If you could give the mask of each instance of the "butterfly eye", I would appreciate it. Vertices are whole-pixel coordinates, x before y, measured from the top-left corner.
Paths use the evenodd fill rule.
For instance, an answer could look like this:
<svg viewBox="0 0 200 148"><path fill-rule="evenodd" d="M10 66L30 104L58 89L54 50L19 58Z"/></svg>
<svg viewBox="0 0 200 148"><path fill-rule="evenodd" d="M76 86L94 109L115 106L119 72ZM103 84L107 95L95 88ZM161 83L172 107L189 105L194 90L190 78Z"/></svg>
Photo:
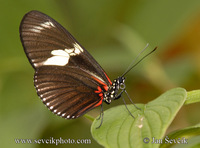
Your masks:
<svg viewBox="0 0 200 148"><path fill-rule="evenodd" d="M120 89L124 90L126 87L124 83L121 83L120 85Z"/></svg>

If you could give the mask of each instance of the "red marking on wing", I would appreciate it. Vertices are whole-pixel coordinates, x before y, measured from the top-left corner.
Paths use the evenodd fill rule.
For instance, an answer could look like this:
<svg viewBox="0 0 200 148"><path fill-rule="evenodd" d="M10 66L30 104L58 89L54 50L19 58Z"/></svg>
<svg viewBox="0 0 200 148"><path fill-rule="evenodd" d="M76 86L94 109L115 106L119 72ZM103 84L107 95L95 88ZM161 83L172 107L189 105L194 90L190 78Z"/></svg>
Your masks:
<svg viewBox="0 0 200 148"><path fill-rule="evenodd" d="M99 96L101 100L94 106L96 107L102 104L103 98L104 100L102 89L99 85L97 88L98 89L93 92L98 93ZM103 85L104 90L107 91L108 89L108 88L107 84L106 84L97 78L93 76L90 76L100 84ZM105 72L104 73L105 75L110 84L112 85L112 82L111 81Z"/></svg>
<svg viewBox="0 0 200 148"><path fill-rule="evenodd" d="M101 87L99 85L97 88L98 90L93 91L96 93L101 93L102 91Z"/></svg>
<svg viewBox="0 0 200 148"><path fill-rule="evenodd" d="M102 85L103 85L103 87L105 90L106 92L108 90L108 86L103 82L97 78L93 76L91 76L92 78ZM97 89L98 89L98 88L97 87Z"/></svg>
<svg viewBox="0 0 200 148"><path fill-rule="evenodd" d="M96 107L102 104L103 99L103 95L102 94L101 99L95 106Z"/></svg>
<svg viewBox="0 0 200 148"><path fill-rule="evenodd" d="M105 75L110 84L112 85L112 82L111 81L105 72L104 73Z"/></svg>
<svg viewBox="0 0 200 148"><path fill-rule="evenodd" d="M96 107L102 104L103 98L104 100L102 90L100 86L99 86L96 88L98 89L93 92L98 93L99 96L101 100L94 106ZM107 85L106 84L106 86L107 86Z"/></svg>

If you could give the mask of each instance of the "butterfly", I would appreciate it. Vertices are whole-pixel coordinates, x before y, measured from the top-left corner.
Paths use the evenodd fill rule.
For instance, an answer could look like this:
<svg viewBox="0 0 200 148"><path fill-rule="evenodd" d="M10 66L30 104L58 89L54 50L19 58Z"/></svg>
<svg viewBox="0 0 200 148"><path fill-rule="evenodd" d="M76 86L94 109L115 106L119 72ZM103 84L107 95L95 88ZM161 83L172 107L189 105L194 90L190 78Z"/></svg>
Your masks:
<svg viewBox="0 0 200 148"><path fill-rule="evenodd" d="M52 18L43 13L34 10L27 13L23 18L20 25L20 38L26 55L35 72L34 77L34 84L38 95L51 112L66 119L74 119L80 117L90 110L95 108L101 106L101 115L103 115L103 110L102 103L105 102L108 104L113 100L120 98L125 89L125 74L111 81L108 76L102 68L90 54L68 31ZM131 69L130 67L126 74Z"/></svg>

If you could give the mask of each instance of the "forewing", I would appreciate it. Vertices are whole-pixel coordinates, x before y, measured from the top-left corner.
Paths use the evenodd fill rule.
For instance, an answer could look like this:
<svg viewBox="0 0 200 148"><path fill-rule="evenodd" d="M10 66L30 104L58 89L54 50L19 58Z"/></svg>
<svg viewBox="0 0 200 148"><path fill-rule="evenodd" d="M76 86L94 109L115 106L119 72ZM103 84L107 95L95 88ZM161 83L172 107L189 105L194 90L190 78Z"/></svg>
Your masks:
<svg viewBox="0 0 200 148"><path fill-rule="evenodd" d="M37 69L43 66L57 66L74 67L79 68L96 77L101 81L108 85L112 83L101 67L89 53L80 45L70 33L52 18L40 12L36 11L31 11L25 15L21 23L20 28L20 35L23 46L26 54L30 62L34 69Z"/></svg>

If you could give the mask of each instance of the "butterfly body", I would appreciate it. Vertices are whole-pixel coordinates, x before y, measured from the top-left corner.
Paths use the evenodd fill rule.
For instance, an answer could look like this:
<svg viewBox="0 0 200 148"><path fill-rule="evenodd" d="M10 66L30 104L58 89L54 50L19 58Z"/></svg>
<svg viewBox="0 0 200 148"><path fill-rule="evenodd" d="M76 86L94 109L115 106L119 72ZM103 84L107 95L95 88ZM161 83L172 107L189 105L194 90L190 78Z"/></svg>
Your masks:
<svg viewBox="0 0 200 148"><path fill-rule="evenodd" d="M38 95L46 106L55 114L67 119L71 119L79 117L95 107L102 105L102 101L110 104L112 100L118 99L125 88L125 77L120 77L111 82L111 81L105 72L92 56L88 53L86 49L78 43L78 42L69 32L53 19L45 14L37 11L31 11L24 16L20 25L20 38L26 55L35 71L34 78L34 84Z"/></svg>
<svg viewBox="0 0 200 148"><path fill-rule="evenodd" d="M112 100L114 100L120 98L122 93L125 89L125 77L118 77L118 78L114 80L112 84L108 89L105 93L104 91L104 101L108 104L110 104ZM119 90L121 90L120 94L119 92L118 94Z"/></svg>

